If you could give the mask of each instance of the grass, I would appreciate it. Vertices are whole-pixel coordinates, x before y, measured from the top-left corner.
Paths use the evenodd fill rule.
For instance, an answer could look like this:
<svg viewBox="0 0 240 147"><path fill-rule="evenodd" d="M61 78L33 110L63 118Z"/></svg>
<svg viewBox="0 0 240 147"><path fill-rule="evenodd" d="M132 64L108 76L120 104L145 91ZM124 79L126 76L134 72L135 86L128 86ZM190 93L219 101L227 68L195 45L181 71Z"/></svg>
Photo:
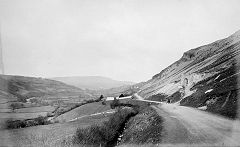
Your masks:
<svg viewBox="0 0 240 147"><path fill-rule="evenodd" d="M6 121L6 128L9 129L25 128L28 127L40 125L47 125L51 123L51 122L47 120L47 117L40 116L38 117L33 119L25 120L12 120L10 119Z"/></svg>
<svg viewBox="0 0 240 147"><path fill-rule="evenodd" d="M72 137L76 132L77 128L85 128L91 125L96 124L102 124L103 122L109 120L108 115L101 115L99 116L89 117L75 121L71 122L63 123L58 123L46 125L42 125L24 128L18 129L6 130L0 130L0 134L6 134L4 135L0 135L1 145L2 146L27 146L25 147L32 146L44 146L48 147L57 146L67 146L64 144L62 144L62 141Z"/></svg>
<svg viewBox="0 0 240 147"><path fill-rule="evenodd" d="M16 109L15 112L18 113L29 113L44 112L53 112L55 109L55 107L51 106L42 106L38 107L32 107L26 108Z"/></svg>
<svg viewBox="0 0 240 147"><path fill-rule="evenodd" d="M10 123L11 122L16 124L16 126L20 126L17 124L24 124L24 120L27 120L36 118L40 116L46 117L49 113L50 115L52 111L54 111L55 108L51 106L42 106L40 107L32 107L26 108L16 109L15 108L14 113L12 109L0 109L0 128L6 128L6 122ZM25 126L27 125L23 125L21 126Z"/></svg>
<svg viewBox="0 0 240 147"><path fill-rule="evenodd" d="M11 113L12 111L12 109L4 108L0 108L0 113Z"/></svg>
<svg viewBox="0 0 240 147"><path fill-rule="evenodd" d="M26 127L38 125L41 125L41 123L37 123L34 119L36 118L36 119L40 117L38 116L42 116L47 118L46 116L51 117L49 116L60 115L62 114L70 111L76 108L81 106L99 101L99 99L89 99L91 100L86 100L81 103L76 103L70 106L66 105L66 109L61 109L62 107L59 109L52 106L48 106L32 107L20 108L19 109L18 104L21 104L22 107L22 103L16 103L18 105L16 105L17 107L14 106L15 109L1 109L0 112L1 115L0 116L1 121L0 122L0 128L4 128L6 123L6 121L11 124L11 127L10 126L6 128L12 128ZM51 122L60 122L58 121L60 120L56 119ZM63 120L70 120L67 118ZM72 116L75 118L75 116L73 115L69 115ZM15 103L13 103L11 104L15 104ZM101 106L103 105L98 105Z"/></svg>
<svg viewBox="0 0 240 147"><path fill-rule="evenodd" d="M54 119L57 120L61 122L65 122L64 121L73 119L77 117L80 117L85 115L89 115L91 114L103 112L111 109L109 105L102 105L102 103L100 102L93 102L95 103L91 103L83 105L74 109L59 116Z"/></svg>
<svg viewBox="0 0 240 147"><path fill-rule="evenodd" d="M161 142L162 124L163 121L153 108L149 107L148 104L133 100L129 100L131 101L127 101L127 104L131 104L132 108L128 107L121 106L121 108L118 108L118 111L111 115L109 119L102 124L98 125L95 124L86 128L82 128L78 129L75 135L72 139L72 145L89 146L110 146L119 145L127 143L141 144L146 143L150 143L155 144ZM69 141L64 141L64 143L69 144ZM119 139L123 139L120 142ZM139 107L134 107L136 105Z"/></svg>
<svg viewBox="0 0 240 147"><path fill-rule="evenodd" d="M97 133L102 130L105 135L105 138L111 138L105 140L105 144L107 141L109 145L111 143L116 143L116 140L119 135L119 128L123 129L123 123L127 113L123 112L119 114L110 114L100 115L94 116L84 117L84 119L80 119L72 122L59 123L46 125L35 126L26 128L15 129L9 130L0 130L0 134L7 134L0 136L1 144L3 146L77 146L80 144L73 144L73 139L75 139L77 129L78 130L83 130L87 128L91 128L93 126L90 130ZM101 102L96 102L94 103L87 104L72 110L74 112L67 112L70 113L79 113L79 115L98 112L110 109L110 105L102 105ZM138 104L141 106L140 109L147 106L143 103L133 100L132 103ZM131 109L124 109L124 111L128 111ZM95 143L100 139L96 138ZM110 140L114 140L114 141L109 143ZM83 109L83 112L79 111ZM91 136L95 134L94 132ZM84 107L81 109L79 108Z"/></svg>
<svg viewBox="0 0 240 147"><path fill-rule="evenodd" d="M12 119L10 118L14 119L12 118L17 119L28 119L35 118L39 116L46 116L48 112L41 112L27 113L14 113L10 112L12 113L0 113L0 119L10 119L8 118Z"/></svg>
<svg viewBox="0 0 240 147"><path fill-rule="evenodd" d="M134 117L130 119L126 125L126 127L122 135L123 135L121 142L119 143L120 145L127 144L146 144L150 143L152 144L156 144L161 142L162 126L163 119L162 121L162 119L153 108L149 107L147 107Z"/></svg>
<svg viewBox="0 0 240 147"><path fill-rule="evenodd" d="M102 100L101 96L100 98L94 99L85 99L78 103L63 103L65 102L58 103L58 108L54 111L54 115L55 117L61 115L77 108L84 105L93 103L98 102L100 102Z"/></svg>
<svg viewBox="0 0 240 147"><path fill-rule="evenodd" d="M17 120L30 119L35 118L39 116L46 116L47 114L48 113L54 111L55 108L51 106L42 106L40 107L32 107L26 108L16 109L15 108L14 113L12 109L1 109L0 112L0 119L19 119Z"/></svg>
<svg viewBox="0 0 240 147"><path fill-rule="evenodd" d="M112 115L110 117L108 121L106 121L101 125L93 125L87 128L83 129L81 128L77 130L76 134L73 139L73 142L80 145L101 146L111 146L115 145L117 139L122 126L124 126L129 117L130 117L138 113L131 108L126 108L124 109L120 109Z"/></svg>

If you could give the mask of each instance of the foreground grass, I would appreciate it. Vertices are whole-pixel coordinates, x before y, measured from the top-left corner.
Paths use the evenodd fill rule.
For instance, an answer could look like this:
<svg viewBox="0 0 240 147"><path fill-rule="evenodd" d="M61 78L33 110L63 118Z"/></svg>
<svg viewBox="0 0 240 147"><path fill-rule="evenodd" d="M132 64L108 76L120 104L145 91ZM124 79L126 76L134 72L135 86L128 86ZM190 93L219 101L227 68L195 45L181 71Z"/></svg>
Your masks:
<svg viewBox="0 0 240 147"><path fill-rule="evenodd" d="M72 137L71 136L75 135L77 129L80 128L86 128L94 124L99 124L99 125L103 124L103 122L107 121L110 114L109 115L105 115L93 116L75 121L71 122L63 123L58 123L46 125L42 125L24 128L18 129L14 129L6 130L8 129L0 130L0 142L0 146L13 146L30 147L28 146L35 147L56 147L54 146L61 147L65 147L69 145L65 144L62 144L63 140L69 141L67 140Z"/></svg>
<svg viewBox="0 0 240 147"><path fill-rule="evenodd" d="M146 107L142 110L138 110L131 108L125 107L127 108L120 109L114 114L110 116L109 120L100 125L93 125L86 128L81 128L77 130L75 135L71 138L63 141L63 144L67 146L72 146L76 145L83 146L112 146L119 145L134 144L138 145L143 144L150 144L155 145L161 142L162 128L162 124L163 120L155 111L152 107Z"/></svg>
<svg viewBox="0 0 240 147"><path fill-rule="evenodd" d="M120 145L127 144L156 144L161 142L162 128L163 130L162 124L163 120L162 119L152 107L147 107L134 117L130 119L126 125L124 132L123 131L121 142L119 142Z"/></svg>
<svg viewBox="0 0 240 147"><path fill-rule="evenodd" d="M108 121L106 121L101 125L93 125L87 128L83 129L79 129L77 130L75 135L72 140L73 144L77 144L81 146L114 146L117 142L118 137L120 132L123 128L124 127L127 120L131 117L137 114L137 113L138 112L131 108L125 108L121 109L118 109L118 111L112 115L110 117Z"/></svg>

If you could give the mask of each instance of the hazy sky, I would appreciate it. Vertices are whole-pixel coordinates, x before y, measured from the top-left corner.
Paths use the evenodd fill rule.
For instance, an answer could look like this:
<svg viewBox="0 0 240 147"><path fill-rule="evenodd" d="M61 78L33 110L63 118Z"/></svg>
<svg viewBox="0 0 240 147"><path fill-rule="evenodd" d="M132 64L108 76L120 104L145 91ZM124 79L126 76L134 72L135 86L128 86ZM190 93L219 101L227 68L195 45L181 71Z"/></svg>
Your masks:
<svg viewBox="0 0 240 147"><path fill-rule="evenodd" d="M5 74L8 74L49 77L64 76L71 76L94 75L105 76L120 80L126 80L138 82L147 80L175 61L179 59L185 51L214 41L228 36L240 29L240 0L234 0L148 0L0 0L0 18L2 42L5 70Z"/></svg>

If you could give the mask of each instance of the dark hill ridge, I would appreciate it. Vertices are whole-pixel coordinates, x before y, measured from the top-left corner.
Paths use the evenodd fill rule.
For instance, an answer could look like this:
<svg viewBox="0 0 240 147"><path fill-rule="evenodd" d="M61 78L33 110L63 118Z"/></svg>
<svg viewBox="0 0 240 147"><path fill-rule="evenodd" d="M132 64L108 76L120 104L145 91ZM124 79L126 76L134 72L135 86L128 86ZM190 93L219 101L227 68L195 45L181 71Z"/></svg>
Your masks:
<svg viewBox="0 0 240 147"><path fill-rule="evenodd" d="M51 78L54 80L60 81L70 85L72 85L83 89L98 90L108 89L117 87L133 85L134 84L133 82L121 81L114 80L110 78L98 76L77 76L73 77L61 77Z"/></svg>
<svg viewBox="0 0 240 147"><path fill-rule="evenodd" d="M79 88L57 81L47 79L30 77L19 76L1 75L0 76L0 93L1 99L14 99L18 98L18 100L24 100L28 98L35 97L50 96L48 97L55 96L53 97L74 96L78 96L83 98L87 98L91 97L91 94L87 93L83 90Z"/></svg>
<svg viewBox="0 0 240 147"><path fill-rule="evenodd" d="M162 101L170 98L172 102L176 102L182 105L197 107L201 107L210 111L215 111L218 113L228 116L234 117L237 114L235 114L237 102L237 95L239 87L238 83L240 68L240 30L232 35L224 39L219 40L207 45L202 46L188 51L184 53L180 59L163 70L158 74L154 75L141 89L138 93L146 99L151 99L154 97L155 101L159 98Z"/></svg>

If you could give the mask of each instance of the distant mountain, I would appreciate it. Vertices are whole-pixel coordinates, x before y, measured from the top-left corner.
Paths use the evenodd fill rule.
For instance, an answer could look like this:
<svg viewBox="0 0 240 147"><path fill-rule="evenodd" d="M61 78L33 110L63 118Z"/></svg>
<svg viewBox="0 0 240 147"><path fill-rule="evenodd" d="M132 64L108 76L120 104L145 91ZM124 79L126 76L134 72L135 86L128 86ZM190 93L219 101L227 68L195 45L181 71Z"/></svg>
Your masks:
<svg viewBox="0 0 240 147"><path fill-rule="evenodd" d="M98 76L78 76L74 77L61 77L51 78L54 80L60 81L70 85L72 85L83 89L98 90L108 89L118 87L131 85L135 84L133 82L121 81L114 80L110 78Z"/></svg>
<svg viewBox="0 0 240 147"><path fill-rule="evenodd" d="M56 99L56 100L62 97L77 96L78 100L80 98L88 98L92 97L92 95L79 88L57 81L48 79L38 78L32 77L16 76L4 75L0 75L0 102L5 103L3 102L14 101L24 101L28 98L35 97L43 97L48 98L46 97L51 97L51 99Z"/></svg>
<svg viewBox="0 0 240 147"><path fill-rule="evenodd" d="M149 99L161 101L166 101L170 99L172 103L177 103L181 105L189 106L204 109L230 117L236 117L237 105L239 91L240 75L240 31L239 31L228 37L214 42L185 52L181 58L154 76L142 86L138 93L140 95L146 99Z"/></svg>
<svg viewBox="0 0 240 147"><path fill-rule="evenodd" d="M101 95L104 95L104 97L116 97L121 95L122 94L126 95L124 96L129 96L134 94L140 90L141 86L143 86L145 82L139 82L141 83L137 83L133 85L122 86L108 89L96 90L86 90L86 92L91 93L93 96L98 97Z"/></svg>

